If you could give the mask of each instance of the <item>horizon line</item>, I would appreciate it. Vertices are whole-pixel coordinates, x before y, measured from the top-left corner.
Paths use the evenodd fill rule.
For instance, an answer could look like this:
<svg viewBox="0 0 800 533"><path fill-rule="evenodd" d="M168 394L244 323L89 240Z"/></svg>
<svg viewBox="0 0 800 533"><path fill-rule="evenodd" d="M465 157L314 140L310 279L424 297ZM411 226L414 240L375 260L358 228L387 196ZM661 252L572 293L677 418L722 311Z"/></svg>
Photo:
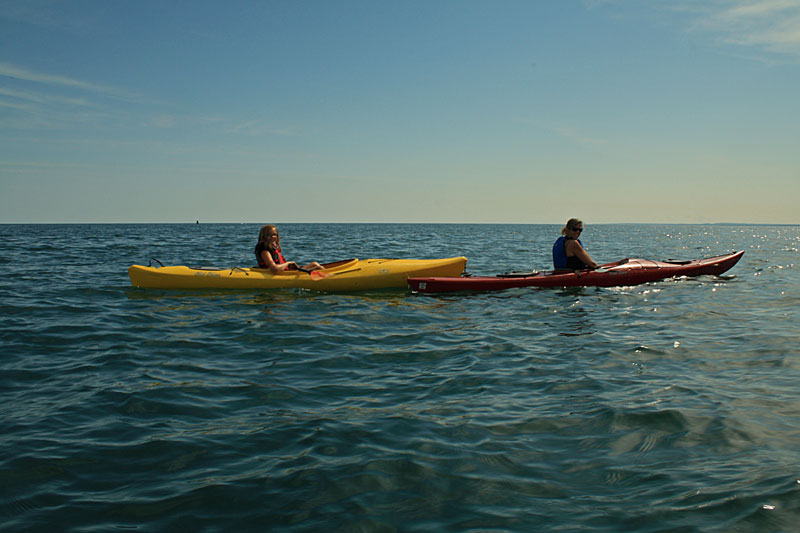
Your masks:
<svg viewBox="0 0 800 533"><path fill-rule="evenodd" d="M344 225L348 224L399 225L416 225L420 224L435 225L549 225L558 226L564 223L534 222L434 222L427 221L415 222L408 222L386 221L382 222L368 221L343 221L331 222L309 221L279 221L274 224L325 224ZM0 225L144 225L148 224L169 225L250 225L266 224L262 222L249 222L245 221L237 222L220 222L216 221L204 222L197 220L193 222L172 221L126 222L122 221L114 222L24 222L0 222ZM796 223L762 222L634 222L592 222L587 224L594 226L611 225L703 225L734 226L800 226L800 222Z"/></svg>

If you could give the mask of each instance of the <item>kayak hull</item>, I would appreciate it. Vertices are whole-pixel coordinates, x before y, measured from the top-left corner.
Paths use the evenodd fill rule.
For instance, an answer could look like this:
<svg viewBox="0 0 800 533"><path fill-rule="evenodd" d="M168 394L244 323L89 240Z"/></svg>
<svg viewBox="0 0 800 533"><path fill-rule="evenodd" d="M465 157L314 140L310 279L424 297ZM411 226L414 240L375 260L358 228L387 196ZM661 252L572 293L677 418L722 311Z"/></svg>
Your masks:
<svg viewBox="0 0 800 533"><path fill-rule="evenodd" d="M408 284L413 291L423 293L435 293L465 291L492 291L520 287L561 287L588 286L605 287L635 285L674 277L708 275L720 275L734 266L745 252L739 251L731 254L688 261L657 261L642 259L626 259L606 265L597 270L566 271L554 271L525 274L511 274L496 276L474 276L454 278L430 277L416 277L408 279Z"/></svg>
<svg viewBox="0 0 800 533"><path fill-rule="evenodd" d="M326 268L314 274L298 271L285 271L275 274L267 269L234 267L225 269L207 268L192 268L184 266L167 266L157 267L133 265L127 270L133 287L164 289L290 289L295 288L329 292L339 292L394 288L406 288L408 277L434 277L461 276L467 260L464 256L452 258L419 260L415 259L354 259L322 265Z"/></svg>

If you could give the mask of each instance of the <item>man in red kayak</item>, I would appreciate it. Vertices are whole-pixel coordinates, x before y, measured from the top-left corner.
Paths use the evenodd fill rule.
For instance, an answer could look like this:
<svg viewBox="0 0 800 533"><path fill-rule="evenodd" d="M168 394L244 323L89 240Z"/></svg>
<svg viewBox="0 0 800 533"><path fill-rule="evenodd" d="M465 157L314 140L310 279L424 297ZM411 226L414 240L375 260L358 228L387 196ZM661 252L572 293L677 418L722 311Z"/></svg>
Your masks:
<svg viewBox="0 0 800 533"><path fill-rule="evenodd" d="M559 270L574 270L595 269L600 266L589 255L583 247L579 238L583 230L583 224L581 220L572 217L561 230L562 236L557 239L553 247L553 257L554 269Z"/></svg>

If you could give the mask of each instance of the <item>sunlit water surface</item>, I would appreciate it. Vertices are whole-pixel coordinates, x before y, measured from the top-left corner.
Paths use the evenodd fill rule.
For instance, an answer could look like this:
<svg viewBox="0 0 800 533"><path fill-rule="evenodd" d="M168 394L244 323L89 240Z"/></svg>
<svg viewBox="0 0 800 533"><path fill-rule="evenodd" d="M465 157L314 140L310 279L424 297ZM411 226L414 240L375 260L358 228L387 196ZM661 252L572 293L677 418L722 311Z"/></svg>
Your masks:
<svg viewBox="0 0 800 533"><path fill-rule="evenodd" d="M402 289L355 294L329 294L301 291L156 291L131 288L125 269L151 260L195 266L250 266L259 225L0 225L0 530L161 531L197 530L436 531L500 530L689 531L795 531L800 520L800 254L800 228L792 226L588 225L581 239L599 263L624 258L691 259L745 249L743 260L722 278L679 279L626 288L520 289L488 294L416 295ZM428 258L466 255L473 275L547 268L559 225L439 225L281 224L284 256L300 261L380 257Z"/></svg>

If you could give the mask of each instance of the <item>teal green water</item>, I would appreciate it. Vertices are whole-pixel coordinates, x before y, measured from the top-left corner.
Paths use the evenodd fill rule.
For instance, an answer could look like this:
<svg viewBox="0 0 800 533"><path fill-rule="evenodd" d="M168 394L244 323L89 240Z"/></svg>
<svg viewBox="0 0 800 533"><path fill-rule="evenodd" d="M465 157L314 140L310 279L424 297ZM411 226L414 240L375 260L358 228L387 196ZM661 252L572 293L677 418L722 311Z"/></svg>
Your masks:
<svg viewBox="0 0 800 533"><path fill-rule="evenodd" d="M0 530L83 531L267 530L286 531L794 531L800 521L800 312L800 226L589 225L581 240L600 263L630 257L685 260L745 249L744 258L726 276L671 280L634 287L603 289L518 289L491 294L417 295L400 289L350 295L297 291L159 291L130 288L126 268L154 257L166 264L249 267L259 225L0 225ZM285 256L300 261L379 257L427 258L466 255L473 275L546 267L559 225L443 225L281 224Z"/></svg>

